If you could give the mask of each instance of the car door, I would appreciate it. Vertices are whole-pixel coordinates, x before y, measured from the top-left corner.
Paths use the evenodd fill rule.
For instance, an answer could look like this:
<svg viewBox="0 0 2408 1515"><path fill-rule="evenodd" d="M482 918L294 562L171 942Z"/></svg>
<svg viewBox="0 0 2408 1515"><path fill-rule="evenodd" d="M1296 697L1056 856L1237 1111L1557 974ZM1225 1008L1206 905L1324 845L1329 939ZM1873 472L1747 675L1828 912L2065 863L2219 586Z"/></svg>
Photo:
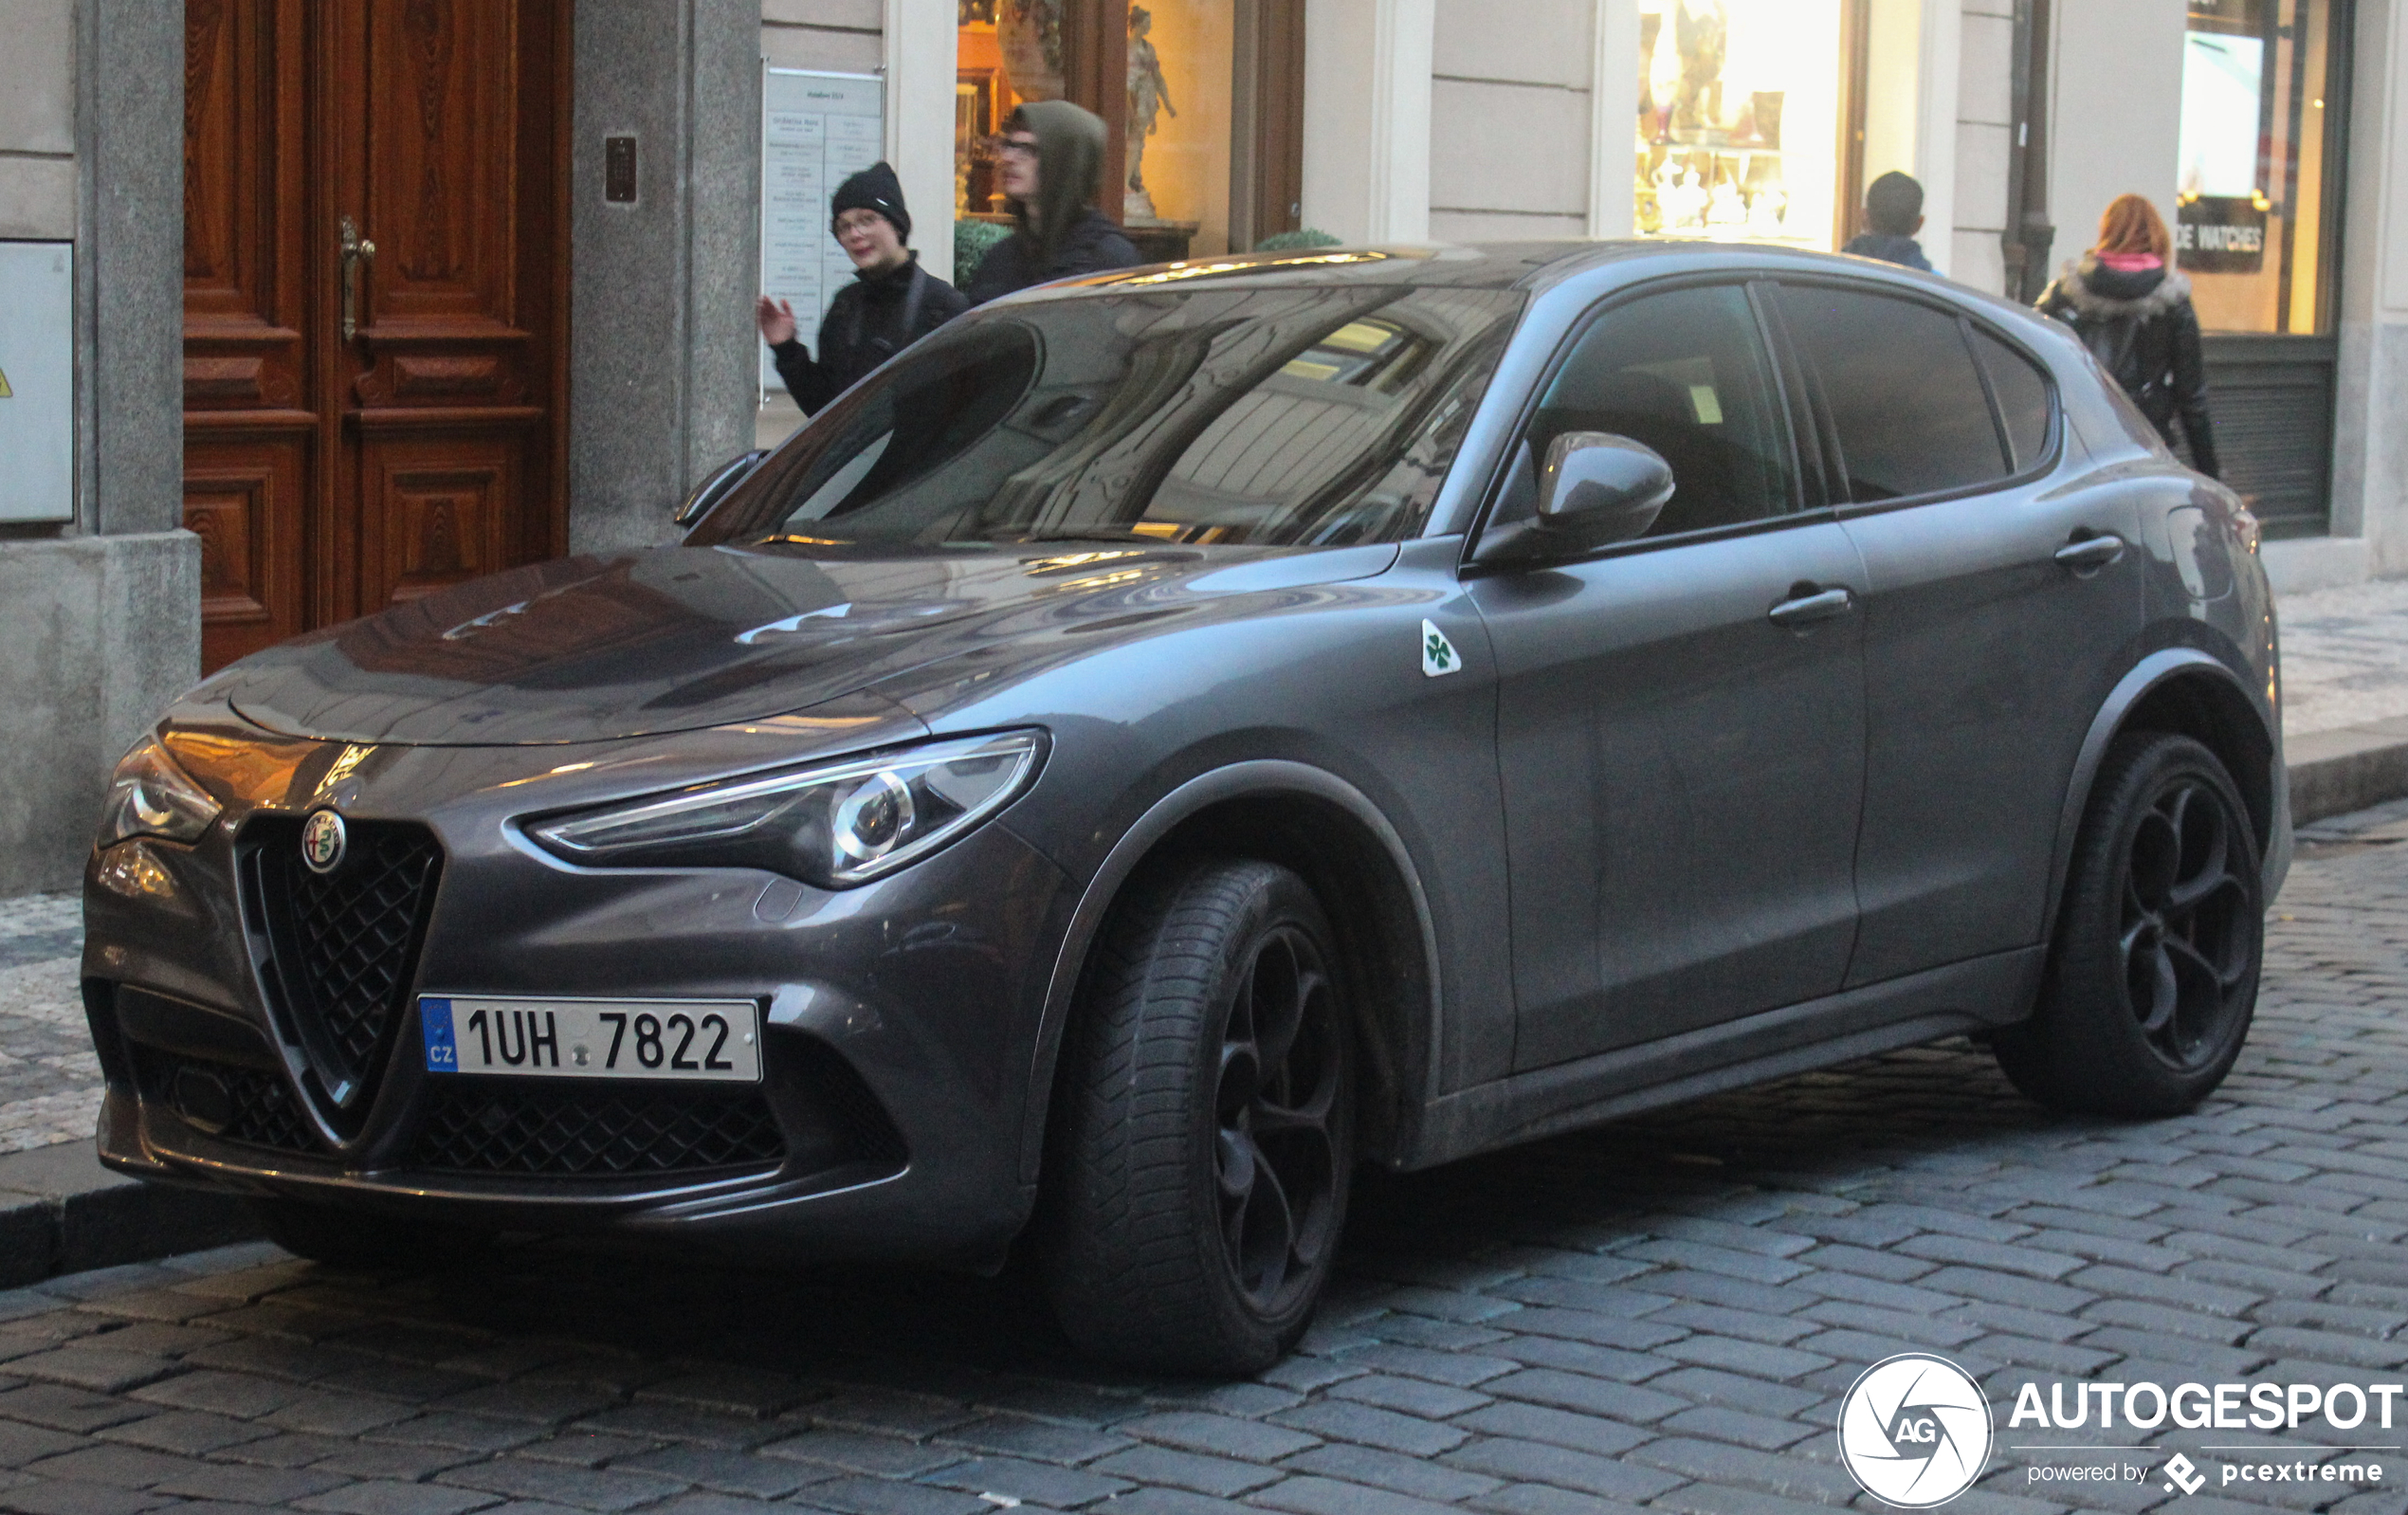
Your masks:
<svg viewBox="0 0 2408 1515"><path fill-rule="evenodd" d="M1527 419L1492 512L1490 529L1535 510L1537 460L1565 431L1605 431L1643 441L1671 463L1676 491L1646 537L1568 563L1474 575L1470 593L1488 628L1499 671L1499 764L1507 816L1518 1070L1544 1067L1836 991L1856 924L1852 870L1864 758L1859 557L1830 512L1802 496L1793 432L1748 287L1728 283L1653 290L1607 304L1575 336Z"/></svg>
<svg viewBox="0 0 2408 1515"><path fill-rule="evenodd" d="M1864 618L1869 770L1856 874L1862 922L1847 980L1852 987L2041 940L2060 807L2090 720L2129 660L2143 619L2143 557L2131 484L2097 480L2065 460L2064 421L2048 371L2000 331L1944 302L1843 283L1788 283L1780 290L1780 319L1807 372L1844 522L1870 577Z"/></svg>

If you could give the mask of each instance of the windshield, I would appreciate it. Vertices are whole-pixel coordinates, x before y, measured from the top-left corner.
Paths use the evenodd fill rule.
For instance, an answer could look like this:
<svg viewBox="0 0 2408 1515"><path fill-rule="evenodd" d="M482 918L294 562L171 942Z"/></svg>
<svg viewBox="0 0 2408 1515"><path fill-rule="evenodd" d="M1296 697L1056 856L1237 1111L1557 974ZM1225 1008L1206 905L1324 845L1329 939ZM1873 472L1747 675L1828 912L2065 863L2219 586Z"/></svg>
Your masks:
<svg viewBox="0 0 2408 1515"><path fill-rule="evenodd" d="M1401 539L1420 528L1522 303L1517 293L1388 286L1119 291L1019 304L958 320L912 348L801 431L702 525L691 540L888 546L1098 538L1267 545L1337 545Z"/></svg>

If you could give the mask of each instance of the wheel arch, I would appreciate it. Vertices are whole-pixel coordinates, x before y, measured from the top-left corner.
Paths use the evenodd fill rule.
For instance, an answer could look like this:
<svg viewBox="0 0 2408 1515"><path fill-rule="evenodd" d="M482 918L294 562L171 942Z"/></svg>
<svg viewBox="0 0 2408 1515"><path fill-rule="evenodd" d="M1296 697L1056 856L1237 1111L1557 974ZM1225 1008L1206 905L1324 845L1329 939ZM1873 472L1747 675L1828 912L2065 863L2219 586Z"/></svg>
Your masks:
<svg viewBox="0 0 2408 1515"><path fill-rule="evenodd" d="M1434 922L1418 870L1396 829L1361 790L1323 769L1290 760L1262 759L1236 763L1195 776L1162 797L1125 831L1082 891L1049 979L1022 1123L1021 1177L1029 1184L1038 1181L1064 1033L1099 934L1126 887L1149 864L1185 852L1256 857L1290 867L1304 877L1331 917L1341 960L1357 991L1352 1008L1361 1084L1357 1100L1359 1156L1389 1159L1408 1137L1428 1076L1441 1012L1439 960Z"/></svg>
<svg viewBox="0 0 2408 1515"><path fill-rule="evenodd" d="M2249 809L2271 900L2287 862L2288 796L2278 735L2270 729L2238 674L2209 653L2194 648L2172 648L2151 653L2134 666L2103 702L2082 744L2064 798L2053 850L2046 930L2053 940L2075 840L2102 761L2112 739L2129 730L2162 731L2192 737L2215 753L2232 776Z"/></svg>

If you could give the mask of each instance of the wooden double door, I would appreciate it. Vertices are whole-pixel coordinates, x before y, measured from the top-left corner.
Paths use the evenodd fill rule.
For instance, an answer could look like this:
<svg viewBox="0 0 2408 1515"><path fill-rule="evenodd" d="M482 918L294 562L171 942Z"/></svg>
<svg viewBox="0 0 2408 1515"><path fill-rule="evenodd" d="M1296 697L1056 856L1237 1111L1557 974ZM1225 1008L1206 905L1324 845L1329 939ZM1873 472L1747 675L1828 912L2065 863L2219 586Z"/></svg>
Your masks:
<svg viewBox="0 0 2408 1515"><path fill-rule="evenodd" d="M284 638L480 575L564 552L569 0L186 0L185 522L202 538L203 660L209 669Z"/></svg>

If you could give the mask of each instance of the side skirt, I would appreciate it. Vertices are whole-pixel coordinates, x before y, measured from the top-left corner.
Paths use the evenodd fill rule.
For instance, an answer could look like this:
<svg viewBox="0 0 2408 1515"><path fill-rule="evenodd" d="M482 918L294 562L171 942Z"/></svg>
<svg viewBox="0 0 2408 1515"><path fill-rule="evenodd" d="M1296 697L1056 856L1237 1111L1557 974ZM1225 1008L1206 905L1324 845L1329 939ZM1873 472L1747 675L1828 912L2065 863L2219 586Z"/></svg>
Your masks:
<svg viewBox="0 0 2408 1515"><path fill-rule="evenodd" d="M1501 1079L1440 1098L1426 1108L1416 1145L1397 1167L1415 1170L1643 1111L1956 1034L2014 1023L2030 1013L2040 981L2047 949L2037 945L1960 962L1666 1038Z"/></svg>

